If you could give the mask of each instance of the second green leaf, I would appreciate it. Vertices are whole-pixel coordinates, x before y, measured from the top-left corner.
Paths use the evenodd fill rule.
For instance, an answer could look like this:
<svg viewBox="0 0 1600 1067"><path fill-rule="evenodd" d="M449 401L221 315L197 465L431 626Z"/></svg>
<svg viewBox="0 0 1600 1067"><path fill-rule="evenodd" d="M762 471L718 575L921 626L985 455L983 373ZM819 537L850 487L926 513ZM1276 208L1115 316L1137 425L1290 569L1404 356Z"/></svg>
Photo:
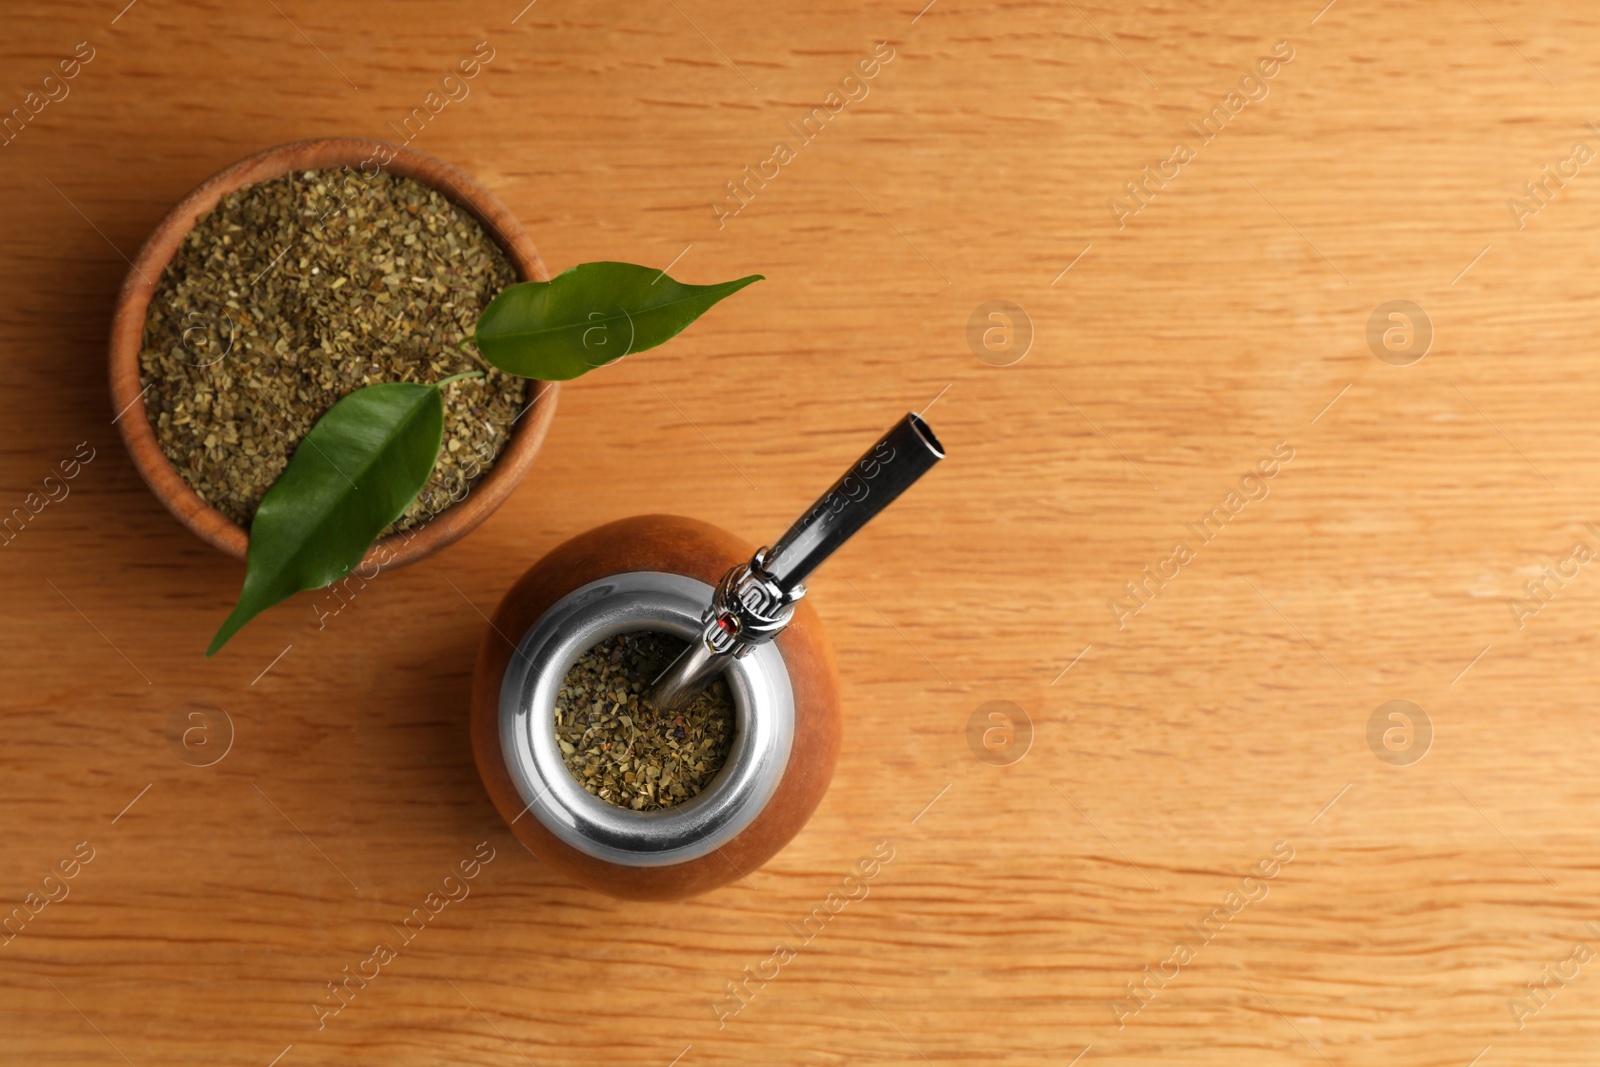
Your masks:
<svg viewBox="0 0 1600 1067"><path fill-rule="evenodd" d="M687 285L671 279L664 271L624 262L593 262L573 267L550 281L517 283L502 291L484 311L477 323L475 341L482 355L499 368L518 375L544 380L568 380L629 354L654 347L676 335L717 302L763 277L758 274L714 285Z"/></svg>

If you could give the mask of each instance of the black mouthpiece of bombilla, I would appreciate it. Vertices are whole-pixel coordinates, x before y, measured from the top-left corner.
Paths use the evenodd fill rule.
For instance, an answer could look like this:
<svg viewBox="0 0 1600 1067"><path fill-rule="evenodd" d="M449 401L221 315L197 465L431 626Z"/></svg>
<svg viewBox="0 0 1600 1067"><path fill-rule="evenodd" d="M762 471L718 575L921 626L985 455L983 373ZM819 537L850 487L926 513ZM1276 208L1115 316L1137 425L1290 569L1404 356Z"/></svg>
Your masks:
<svg viewBox="0 0 1600 1067"><path fill-rule="evenodd" d="M764 569L773 582L786 593L796 588L827 558L943 458L943 450L929 427L916 414L907 414L832 485L803 517L795 522L764 558Z"/></svg>
<svg viewBox="0 0 1600 1067"><path fill-rule="evenodd" d="M944 450L927 424L917 414L907 414L858 459L772 547L759 550L749 563L733 567L720 581L704 616L702 633L654 682L649 699L664 711L680 710L727 665L727 661L776 636L790 620L796 603L805 593L803 581L837 549L944 457Z"/></svg>

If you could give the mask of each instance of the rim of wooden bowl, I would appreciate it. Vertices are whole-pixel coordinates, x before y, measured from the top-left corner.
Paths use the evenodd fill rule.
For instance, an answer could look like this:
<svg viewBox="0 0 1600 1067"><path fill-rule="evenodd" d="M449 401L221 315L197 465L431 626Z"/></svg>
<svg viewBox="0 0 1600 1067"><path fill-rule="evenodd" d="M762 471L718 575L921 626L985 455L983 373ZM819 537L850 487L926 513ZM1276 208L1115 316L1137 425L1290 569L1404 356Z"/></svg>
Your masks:
<svg viewBox="0 0 1600 1067"><path fill-rule="evenodd" d="M144 244L118 296L109 345L110 392L117 425L133 463L154 494L176 518L208 544L240 560L248 557L248 530L201 499L163 453L144 407L140 359L147 310L161 274L198 219L234 190L297 171L349 168L369 173L381 169L428 185L473 215L513 262L520 280L546 280L547 274L536 248L508 208L487 189L455 167L426 153L371 138L322 138L282 144L242 159L200 183L161 220ZM509 441L489 471L464 498L412 530L379 539L365 560L393 567L420 560L458 540L481 523L509 497L538 453L555 411L558 383L530 381L536 397L516 421Z"/></svg>

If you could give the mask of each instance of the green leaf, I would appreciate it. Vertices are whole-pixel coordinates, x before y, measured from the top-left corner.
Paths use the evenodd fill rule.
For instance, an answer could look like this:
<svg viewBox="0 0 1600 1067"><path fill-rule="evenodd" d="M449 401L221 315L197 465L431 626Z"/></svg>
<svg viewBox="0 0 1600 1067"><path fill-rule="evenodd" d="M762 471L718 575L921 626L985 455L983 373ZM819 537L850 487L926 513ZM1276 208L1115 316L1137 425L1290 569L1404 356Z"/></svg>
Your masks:
<svg viewBox="0 0 1600 1067"><path fill-rule="evenodd" d="M679 333L714 304L764 276L754 275L721 284L699 286L682 284L653 268L618 262L594 262L575 266L547 282L522 282L504 289L483 312L476 327L476 344L484 357L501 369L517 375L544 380L569 380L621 357L659 345Z"/></svg>
<svg viewBox="0 0 1600 1067"><path fill-rule="evenodd" d="M424 486L435 464L442 439L443 407L438 386L406 383L383 383L364 387L340 399L305 435L286 468L263 498L251 525L246 577L237 605L214 637L206 656L214 655L249 619L302 590L318 589L340 578L359 564L380 533L404 512Z"/></svg>

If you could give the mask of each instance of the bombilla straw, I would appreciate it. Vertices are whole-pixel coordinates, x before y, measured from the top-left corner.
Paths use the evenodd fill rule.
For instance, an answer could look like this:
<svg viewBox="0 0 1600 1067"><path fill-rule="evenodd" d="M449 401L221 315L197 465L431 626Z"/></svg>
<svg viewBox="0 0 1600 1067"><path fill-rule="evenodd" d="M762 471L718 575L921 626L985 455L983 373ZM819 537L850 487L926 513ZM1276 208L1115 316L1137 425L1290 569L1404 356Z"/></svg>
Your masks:
<svg viewBox="0 0 1600 1067"><path fill-rule="evenodd" d="M868 522L888 506L944 456L943 449L926 423L916 414L907 414L832 485L802 518L795 522L766 557L764 568L773 581L786 592L800 586L804 579Z"/></svg>
<svg viewBox="0 0 1600 1067"><path fill-rule="evenodd" d="M654 682L649 699L663 710L674 711L682 708L734 658L775 637L789 621L796 603L805 593L803 581L836 550L944 457L944 450L926 423L917 414L907 414L877 441L797 520L773 547L760 549L749 563L736 566L722 578L702 619L702 633Z"/></svg>

